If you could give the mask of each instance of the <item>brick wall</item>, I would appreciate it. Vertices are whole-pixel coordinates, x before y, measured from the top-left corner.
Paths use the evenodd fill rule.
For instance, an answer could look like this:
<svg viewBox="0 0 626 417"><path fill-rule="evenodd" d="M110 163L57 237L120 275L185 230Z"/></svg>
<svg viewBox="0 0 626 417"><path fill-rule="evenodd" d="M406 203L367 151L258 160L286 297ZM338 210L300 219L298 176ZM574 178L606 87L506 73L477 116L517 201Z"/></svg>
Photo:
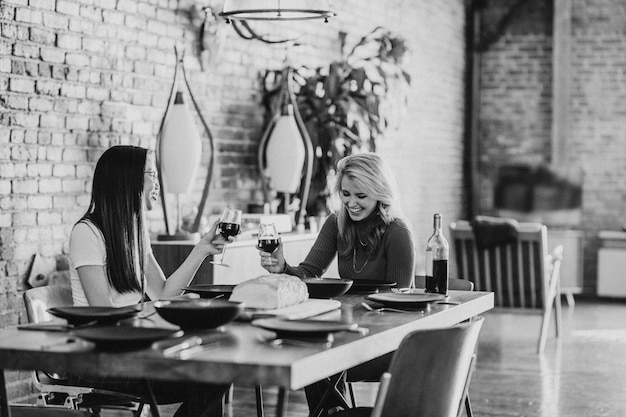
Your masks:
<svg viewBox="0 0 626 417"><path fill-rule="evenodd" d="M571 98L570 135L567 143L571 158L566 164L574 170L579 169L583 174L583 196L581 229L585 237L584 274L584 292L595 295L597 275L597 251L600 243L597 236L599 230L618 230L625 221L624 206L626 199L626 103L624 99L626 88L624 73L626 50L626 9L622 0L572 0ZM519 161L534 163L551 161L551 87L552 13L551 2L531 0L514 16L503 36L484 53L481 70L480 154L481 198L482 209L488 212L493 206L493 181L497 167L504 162ZM508 1L491 2L485 13L485 24L493 22L516 2Z"/></svg>
<svg viewBox="0 0 626 417"><path fill-rule="evenodd" d="M340 58L339 31L347 31L346 48L350 48L363 36L378 26L391 28L406 38L412 54L406 66L413 79L407 113L401 116L399 128L389 132L378 151L391 162L400 183L404 208L413 223L418 254L418 269L423 268L421 252L430 231L433 211L443 212L446 223L460 216L463 203L461 173L463 125L464 20L463 1L411 0L374 1L350 0L335 2L338 15L327 24L319 22L255 25L259 32L282 36L298 36L301 46L286 52L284 46L270 46L240 39L227 24L222 23L215 38L210 38L211 60L202 62L198 56L198 25L190 11L192 0L1 0L0 11L0 327L25 321L20 294L34 254L39 253L52 271L56 257L67 252L69 230L88 205L92 170L101 152L115 144L131 144L153 148L170 89L175 65L174 46L185 49L185 69L216 141L216 164L206 213L217 212L226 204L244 207L260 185L257 180L256 152L263 121L259 75L266 69L281 69L285 61L316 67ZM25 396L29 389L27 376L11 373L11 398ZM152 232L163 232L160 209L150 214ZM203 178L199 178L193 192L197 202ZM221 8L221 0L205 0L217 8Z"/></svg>

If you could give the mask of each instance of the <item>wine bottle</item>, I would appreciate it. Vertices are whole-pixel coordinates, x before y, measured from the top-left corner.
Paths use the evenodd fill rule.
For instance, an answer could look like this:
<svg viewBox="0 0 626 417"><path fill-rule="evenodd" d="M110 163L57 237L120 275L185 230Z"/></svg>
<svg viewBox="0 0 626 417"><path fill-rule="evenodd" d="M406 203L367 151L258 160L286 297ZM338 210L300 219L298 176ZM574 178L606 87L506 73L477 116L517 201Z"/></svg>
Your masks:
<svg viewBox="0 0 626 417"><path fill-rule="evenodd" d="M448 289L448 268L449 246L447 241L442 232L442 220L440 214L434 214L433 233L427 242L425 255L425 269L426 293L437 293L447 295Z"/></svg>

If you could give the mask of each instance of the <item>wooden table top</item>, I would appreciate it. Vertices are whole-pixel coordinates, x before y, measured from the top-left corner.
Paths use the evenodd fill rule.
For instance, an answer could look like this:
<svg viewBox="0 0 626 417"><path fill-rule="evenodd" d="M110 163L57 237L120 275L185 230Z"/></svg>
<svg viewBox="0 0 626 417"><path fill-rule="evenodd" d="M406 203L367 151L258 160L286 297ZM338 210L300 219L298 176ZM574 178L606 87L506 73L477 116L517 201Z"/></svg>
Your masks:
<svg viewBox="0 0 626 417"><path fill-rule="evenodd" d="M315 318L356 322L370 331L366 336L351 332L336 333L331 347L271 346L259 339L272 338L273 332L253 326L249 323L236 321L225 326L222 331L186 332L184 337L193 334L214 338L220 342L210 348L185 359L164 356L161 349L149 347L132 350L104 350L67 332L33 331L20 330L15 327L0 330L0 369L33 369L62 370L74 373L88 373L106 376L121 376L171 380L183 380L250 385L276 385L295 390L351 367L395 350L406 335L415 330L451 326L493 308L493 293L479 292L450 291L449 301L460 304L434 304L424 313L381 313L369 312L360 305L365 295L345 295L336 299L342 302L342 308ZM153 324L165 325L161 318L155 314Z"/></svg>

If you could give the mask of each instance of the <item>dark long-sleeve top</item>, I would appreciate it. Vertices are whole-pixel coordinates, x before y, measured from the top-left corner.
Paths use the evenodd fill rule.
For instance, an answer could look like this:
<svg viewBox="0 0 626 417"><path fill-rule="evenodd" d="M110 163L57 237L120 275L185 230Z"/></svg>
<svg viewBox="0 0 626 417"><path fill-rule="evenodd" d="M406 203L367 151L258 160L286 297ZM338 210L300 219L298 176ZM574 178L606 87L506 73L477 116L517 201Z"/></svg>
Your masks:
<svg viewBox="0 0 626 417"><path fill-rule="evenodd" d="M325 222L314 244L305 260L296 267L287 265L285 273L302 277L308 277L321 276L331 264L334 258L338 255L338 270L341 278L356 280L383 280L389 282L396 282L399 287L408 287L413 279L415 263L415 253L411 234L404 222L398 219L389 224L382 237L379 250L375 257L369 254L365 248L356 242L356 256L352 249L347 256L339 255L345 250L345 243L340 242L336 214L331 214Z"/></svg>

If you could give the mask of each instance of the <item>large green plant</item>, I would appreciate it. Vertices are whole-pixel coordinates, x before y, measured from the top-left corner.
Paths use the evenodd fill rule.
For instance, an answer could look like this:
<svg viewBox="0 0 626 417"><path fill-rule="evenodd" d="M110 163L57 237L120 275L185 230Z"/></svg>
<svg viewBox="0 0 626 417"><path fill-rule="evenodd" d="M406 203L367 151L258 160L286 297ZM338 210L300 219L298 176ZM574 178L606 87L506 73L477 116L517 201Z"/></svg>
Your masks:
<svg viewBox="0 0 626 417"><path fill-rule="evenodd" d="M407 50L404 39L379 26L363 38L342 60L334 62L327 66L313 69L302 67L288 71L271 71L266 74L266 80L274 78L278 80L272 87L267 85L264 100L271 114L279 109L285 82L292 82L292 88L299 111L315 150L313 176L306 210L310 216L328 212L327 201L330 195L328 187L329 177L333 175L336 162L344 156L364 151L375 151L377 141L383 137L386 130L392 126L406 104L407 87L410 83L410 76L400 67ZM286 73L294 74L292 81L285 78Z"/></svg>

